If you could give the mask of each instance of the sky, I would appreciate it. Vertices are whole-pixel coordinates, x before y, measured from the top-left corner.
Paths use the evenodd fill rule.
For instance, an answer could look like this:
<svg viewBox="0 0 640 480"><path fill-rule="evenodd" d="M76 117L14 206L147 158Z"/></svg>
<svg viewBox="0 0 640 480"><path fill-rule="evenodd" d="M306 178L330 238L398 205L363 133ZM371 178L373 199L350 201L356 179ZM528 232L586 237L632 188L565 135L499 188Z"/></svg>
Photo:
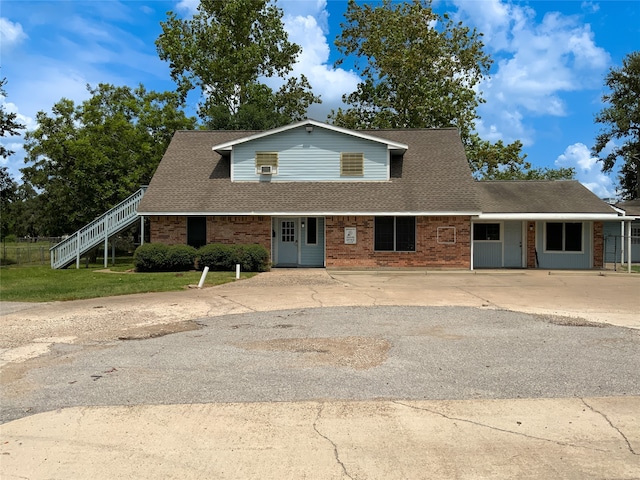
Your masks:
<svg viewBox="0 0 640 480"><path fill-rule="evenodd" d="M486 51L493 60L490 76L479 85L486 102L478 110L477 131L483 139L508 143L519 140L524 144L523 152L535 167L575 167L577 179L603 199L616 197L617 172L605 176L590 150L602 125L595 124L594 117L603 108L604 78L611 68L619 68L625 55L640 49L640 2L633 0L567 1L435 0L434 9L482 32ZM89 97L86 86L107 83L134 87L142 83L149 90L163 91L175 89L167 63L159 59L154 42L161 32L160 22L166 19L166 11L173 11L186 18L195 12L199 0L1 0L0 5L0 78L7 78L6 97L0 97L6 111L15 112L28 131L35 129L37 111L51 112L53 105L63 97L80 103ZM293 74L304 73L324 103L309 110L309 118L325 121L329 112L341 105L341 95L355 90L359 78L348 58L340 68L333 68L340 55L333 43L340 31L347 5L346 0L278 0L290 40L303 47ZM17 153L2 162L16 181L20 181L20 168L25 167L22 137L4 138L0 142ZM187 112L194 115L199 98L192 94L188 100Z"/></svg>

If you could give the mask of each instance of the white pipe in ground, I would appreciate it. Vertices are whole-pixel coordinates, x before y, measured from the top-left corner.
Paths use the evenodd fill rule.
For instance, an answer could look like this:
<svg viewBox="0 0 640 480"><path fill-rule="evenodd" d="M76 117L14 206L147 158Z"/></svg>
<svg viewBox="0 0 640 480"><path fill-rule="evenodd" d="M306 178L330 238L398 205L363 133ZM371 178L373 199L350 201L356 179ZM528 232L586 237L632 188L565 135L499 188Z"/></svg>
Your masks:
<svg viewBox="0 0 640 480"><path fill-rule="evenodd" d="M236 264L236 280L240 279L240 264Z"/></svg>
<svg viewBox="0 0 640 480"><path fill-rule="evenodd" d="M207 273L208 275L209 267L207 266L205 266L202 273L201 278L199 282L198 287L200 289L203 287L205 280Z"/></svg>

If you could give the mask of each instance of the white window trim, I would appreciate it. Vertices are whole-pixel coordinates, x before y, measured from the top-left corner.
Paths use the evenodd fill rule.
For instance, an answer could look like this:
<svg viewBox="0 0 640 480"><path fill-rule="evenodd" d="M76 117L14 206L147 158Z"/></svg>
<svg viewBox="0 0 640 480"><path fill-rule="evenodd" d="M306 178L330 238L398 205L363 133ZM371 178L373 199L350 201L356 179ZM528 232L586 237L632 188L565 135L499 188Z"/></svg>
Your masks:
<svg viewBox="0 0 640 480"><path fill-rule="evenodd" d="M318 244L318 223L319 225L318 217L303 217L302 221L306 222L305 225L304 239L305 245L312 246L317 246ZM307 230L308 228L308 223L310 218L314 218L316 222L316 229L315 242L313 243L309 243L308 240Z"/></svg>
<svg viewBox="0 0 640 480"><path fill-rule="evenodd" d="M585 233L586 231L585 226L586 222L558 221L545 221L543 228L543 236L542 240L543 246L543 253L547 254L580 255L585 253ZM578 223L582 224L581 235L581 251L569 251L565 250L566 246L566 237L565 224L568 223ZM547 250L547 223L559 223L563 224L563 250Z"/></svg>

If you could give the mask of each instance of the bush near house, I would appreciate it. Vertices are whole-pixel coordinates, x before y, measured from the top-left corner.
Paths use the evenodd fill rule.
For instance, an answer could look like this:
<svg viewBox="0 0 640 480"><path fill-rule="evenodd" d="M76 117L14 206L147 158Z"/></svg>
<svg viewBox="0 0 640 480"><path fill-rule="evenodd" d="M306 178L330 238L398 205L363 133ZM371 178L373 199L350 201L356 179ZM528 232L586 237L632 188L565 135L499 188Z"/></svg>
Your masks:
<svg viewBox="0 0 640 480"><path fill-rule="evenodd" d="M169 246L158 243L148 243L142 245L136 249L134 256L134 263L136 270L142 272L175 271L186 271L194 269L195 260L197 255L197 250L193 247L185 245L177 245Z"/></svg>
<svg viewBox="0 0 640 480"><path fill-rule="evenodd" d="M217 243L213 243L201 247L198 252L198 263L200 270L206 266L215 271L227 271L235 269L235 264L240 264L242 271L259 272L267 271L269 266L269 254L265 247L256 244L242 245L232 245Z"/></svg>
<svg viewBox="0 0 640 480"><path fill-rule="evenodd" d="M198 267L202 269L207 266L214 271L231 271L235 269L236 264L240 264L243 271L254 272L262 272L268 270L269 262L269 253L262 245L231 245L216 243L203 246L198 250L188 245L177 245L169 246L158 243L146 243L137 248L134 255L134 263L136 270L140 272L185 271L193 269L197 259Z"/></svg>
<svg viewBox="0 0 640 480"><path fill-rule="evenodd" d="M158 243L146 243L136 248L134 255L134 266L137 271L142 272L164 271L169 263L167 259L169 251L169 246Z"/></svg>

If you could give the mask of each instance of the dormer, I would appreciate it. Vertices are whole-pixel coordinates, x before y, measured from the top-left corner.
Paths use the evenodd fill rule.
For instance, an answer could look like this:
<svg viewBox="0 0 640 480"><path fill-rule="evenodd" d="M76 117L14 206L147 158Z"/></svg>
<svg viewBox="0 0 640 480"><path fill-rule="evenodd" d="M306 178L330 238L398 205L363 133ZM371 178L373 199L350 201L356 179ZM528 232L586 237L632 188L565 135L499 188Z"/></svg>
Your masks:
<svg viewBox="0 0 640 480"><path fill-rule="evenodd" d="M307 182L314 181L349 182L390 181L391 158L403 154L408 149L407 145L359 132L311 120L306 120L268 131L258 133L212 147L214 151L230 157L231 177L232 182Z"/></svg>

